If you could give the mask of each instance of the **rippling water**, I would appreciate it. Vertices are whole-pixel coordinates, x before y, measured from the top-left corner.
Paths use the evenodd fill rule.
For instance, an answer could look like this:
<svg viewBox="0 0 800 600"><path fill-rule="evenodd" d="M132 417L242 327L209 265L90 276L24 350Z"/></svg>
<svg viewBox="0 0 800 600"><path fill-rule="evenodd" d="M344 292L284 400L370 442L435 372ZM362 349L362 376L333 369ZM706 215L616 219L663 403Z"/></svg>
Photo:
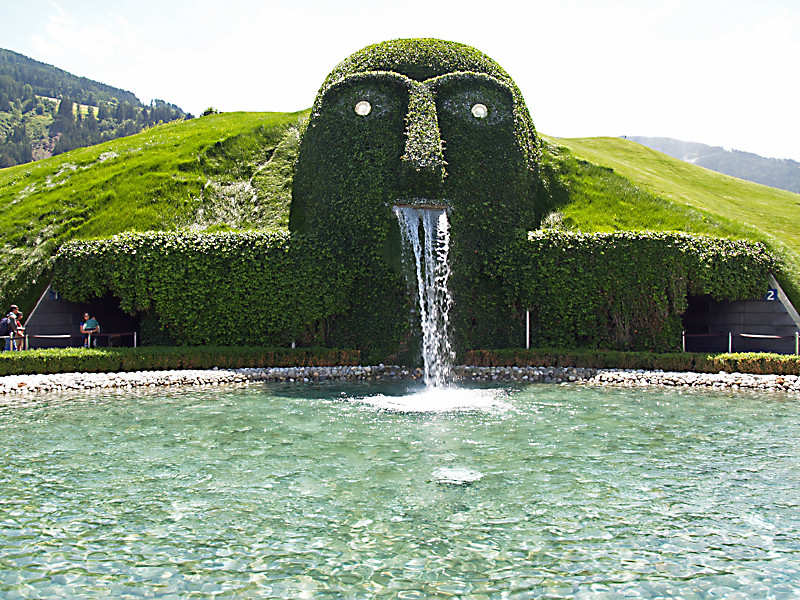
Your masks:
<svg viewBox="0 0 800 600"><path fill-rule="evenodd" d="M73 397L45 396L20 406L0 406L0 598L22 598L619 598L798 597L800 586L800 401L792 396L543 386L487 389L448 397L406 395L406 387L294 385L230 389L165 391Z"/></svg>

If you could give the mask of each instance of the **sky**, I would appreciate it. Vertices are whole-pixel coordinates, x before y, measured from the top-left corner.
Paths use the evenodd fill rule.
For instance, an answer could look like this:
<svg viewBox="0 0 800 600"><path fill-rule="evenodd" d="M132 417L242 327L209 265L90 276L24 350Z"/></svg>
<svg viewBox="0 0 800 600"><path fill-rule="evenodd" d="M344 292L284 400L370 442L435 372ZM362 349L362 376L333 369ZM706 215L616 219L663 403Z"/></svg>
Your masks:
<svg viewBox="0 0 800 600"><path fill-rule="evenodd" d="M79 75L133 92L145 103L160 98L198 116L210 105L221 111L297 111L310 106L322 81L338 62L369 44L397 38L432 37L469 44L495 59L515 80L523 94L538 132L557 137L634 136L667 137L800 161L800 0L400 0L263 0L0 0L0 46Z"/></svg>

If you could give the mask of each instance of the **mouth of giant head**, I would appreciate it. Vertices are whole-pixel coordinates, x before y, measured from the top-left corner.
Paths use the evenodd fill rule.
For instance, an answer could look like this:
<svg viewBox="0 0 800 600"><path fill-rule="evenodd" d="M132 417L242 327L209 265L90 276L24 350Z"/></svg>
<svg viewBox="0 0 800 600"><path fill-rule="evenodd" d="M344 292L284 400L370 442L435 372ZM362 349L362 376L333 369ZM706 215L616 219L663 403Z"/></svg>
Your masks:
<svg viewBox="0 0 800 600"><path fill-rule="evenodd" d="M405 208L427 209L438 210L445 210L449 211L451 208L450 203L445 199L416 198L410 199L405 198L403 199L398 199L393 205L394 207Z"/></svg>

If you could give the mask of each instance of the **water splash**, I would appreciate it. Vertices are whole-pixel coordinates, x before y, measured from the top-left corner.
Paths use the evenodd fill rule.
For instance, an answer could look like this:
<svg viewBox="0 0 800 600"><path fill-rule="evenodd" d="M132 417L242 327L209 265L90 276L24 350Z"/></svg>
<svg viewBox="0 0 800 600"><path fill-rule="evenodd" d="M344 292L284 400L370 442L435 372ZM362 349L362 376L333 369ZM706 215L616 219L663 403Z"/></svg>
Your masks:
<svg viewBox="0 0 800 600"><path fill-rule="evenodd" d="M423 390L398 396L380 394L353 399L362 403L381 410L404 413L447 414L466 412L483 412L495 414L500 414L512 410L512 405L508 400L508 394L503 390L494 388L490 389L475 389L452 386L444 388L437 388L430 386Z"/></svg>
<svg viewBox="0 0 800 600"><path fill-rule="evenodd" d="M410 247L414 256L422 337L422 347L425 382L428 387L444 387L450 379L452 356L452 347L449 336L449 312L452 305L452 297L448 288L450 272L448 260L450 237L449 225L445 209L404 206L395 206L394 211L398 219L404 246Z"/></svg>

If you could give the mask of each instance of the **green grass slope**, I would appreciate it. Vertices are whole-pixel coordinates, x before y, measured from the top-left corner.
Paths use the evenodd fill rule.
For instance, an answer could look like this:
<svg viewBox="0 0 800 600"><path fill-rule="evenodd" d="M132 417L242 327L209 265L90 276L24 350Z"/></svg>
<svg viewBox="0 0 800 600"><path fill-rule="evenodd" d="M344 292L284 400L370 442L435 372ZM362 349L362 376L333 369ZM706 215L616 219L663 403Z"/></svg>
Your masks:
<svg viewBox="0 0 800 600"><path fill-rule="evenodd" d="M582 138L574 139L546 138L550 147L546 153L568 193L556 207L564 216L566 223L584 231L604 231L612 229L642 229L675 230L763 241L781 260L781 269L777 276L796 306L800 304L800 195L738 179L681 161L631 141L618 138Z"/></svg>
<svg viewBox="0 0 800 600"><path fill-rule="evenodd" d="M59 246L68 240L107 237L124 231L161 229L286 228L291 190L291 173L298 142L297 127L305 113L228 113L157 126L135 135L77 150L45 160L0 170L0 304L18 303L27 313L47 283L51 260Z"/></svg>

